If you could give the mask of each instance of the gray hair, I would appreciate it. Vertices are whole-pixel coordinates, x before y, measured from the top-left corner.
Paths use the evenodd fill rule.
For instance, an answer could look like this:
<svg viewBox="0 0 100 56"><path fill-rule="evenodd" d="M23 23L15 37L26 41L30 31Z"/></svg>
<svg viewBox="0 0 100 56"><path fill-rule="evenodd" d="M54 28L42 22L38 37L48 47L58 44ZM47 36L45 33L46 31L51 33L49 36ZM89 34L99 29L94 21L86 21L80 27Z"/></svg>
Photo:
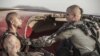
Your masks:
<svg viewBox="0 0 100 56"><path fill-rule="evenodd" d="M81 12L82 15L83 13L83 9L79 7L81 6L76 5L72 5L68 7L66 11L71 10L69 11L73 11L75 8L79 8Z"/></svg>
<svg viewBox="0 0 100 56"><path fill-rule="evenodd" d="M11 21L13 18L13 16L17 16L17 13L15 12L9 12L6 17L6 22L9 27L11 23Z"/></svg>

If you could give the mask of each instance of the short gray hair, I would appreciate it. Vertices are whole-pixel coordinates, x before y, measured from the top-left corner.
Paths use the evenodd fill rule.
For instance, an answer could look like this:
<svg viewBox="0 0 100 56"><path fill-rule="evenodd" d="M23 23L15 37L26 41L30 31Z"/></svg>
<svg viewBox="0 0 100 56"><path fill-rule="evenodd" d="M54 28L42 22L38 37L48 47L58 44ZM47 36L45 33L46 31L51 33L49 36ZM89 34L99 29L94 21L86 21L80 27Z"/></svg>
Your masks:
<svg viewBox="0 0 100 56"><path fill-rule="evenodd" d="M15 12L9 12L6 17L6 22L9 27L11 23L10 21L12 20L13 16L17 16L17 13Z"/></svg>
<svg viewBox="0 0 100 56"><path fill-rule="evenodd" d="M72 5L68 7L67 10L71 10L72 12L75 8L79 8L81 12L82 15L83 13L83 9L79 7L81 6L76 5Z"/></svg>

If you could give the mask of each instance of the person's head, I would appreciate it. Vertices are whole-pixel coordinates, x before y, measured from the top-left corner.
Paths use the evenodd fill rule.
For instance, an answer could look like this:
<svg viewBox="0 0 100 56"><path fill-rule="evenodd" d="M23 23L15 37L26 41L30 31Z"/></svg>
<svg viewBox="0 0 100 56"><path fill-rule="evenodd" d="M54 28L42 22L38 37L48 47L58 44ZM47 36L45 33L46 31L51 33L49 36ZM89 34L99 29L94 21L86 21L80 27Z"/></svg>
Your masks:
<svg viewBox="0 0 100 56"><path fill-rule="evenodd" d="M68 7L66 11L66 17L68 21L79 21L81 18L81 16L83 13L82 7L81 9L78 5L72 5Z"/></svg>
<svg viewBox="0 0 100 56"><path fill-rule="evenodd" d="M15 26L13 27L20 28L21 27L22 21L19 17L17 13L15 12L9 12L6 17L6 22L8 27Z"/></svg>

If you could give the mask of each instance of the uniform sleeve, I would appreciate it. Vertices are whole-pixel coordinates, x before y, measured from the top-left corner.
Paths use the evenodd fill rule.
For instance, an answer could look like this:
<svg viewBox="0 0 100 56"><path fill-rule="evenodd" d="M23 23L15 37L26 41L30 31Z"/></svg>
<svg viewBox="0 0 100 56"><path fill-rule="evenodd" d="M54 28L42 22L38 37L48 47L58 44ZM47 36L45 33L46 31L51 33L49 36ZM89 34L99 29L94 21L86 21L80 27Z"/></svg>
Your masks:
<svg viewBox="0 0 100 56"><path fill-rule="evenodd" d="M33 39L32 42L32 46L35 47L45 47L50 46L54 43L56 42L54 38L51 38L49 39L50 36L44 36L42 37L41 37L37 39Z"/></svg>
<svg viewBox="0 0 100 56"><path fill-rule="evenodd" d="M99 32L99 37L98 40L100 44L100 29L98 30Z"/></svg>
<svg viewBox="0 0 100 56"><path fill-rule="evenodd" d="M66 39L70 38L73 34L72 35L72 30L67 30L59 34L56 38L60 40Z"/></svg>
<svg viewBox="0 0 100 56"><path fill-rule="evenodd" d="M72 34L71 30L68 30L63 32L57 36L53 38L52 38L48 36L44 36L37 39L33 39L32 42L32 46L35 47L45 47L50 46L54 43L58 41L57 40L67 39L71 37L72 35Z"/></svg>

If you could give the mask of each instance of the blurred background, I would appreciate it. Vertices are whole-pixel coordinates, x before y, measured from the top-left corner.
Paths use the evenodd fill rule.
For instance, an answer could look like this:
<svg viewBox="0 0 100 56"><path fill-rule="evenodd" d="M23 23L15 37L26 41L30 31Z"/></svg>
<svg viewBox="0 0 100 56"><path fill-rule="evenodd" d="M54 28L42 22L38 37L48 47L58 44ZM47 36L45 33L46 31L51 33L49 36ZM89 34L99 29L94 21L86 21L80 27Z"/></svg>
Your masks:
<svg viewBox="0 0 100 56"><path fill-rule="evenodd" d="M28 8L26 7L31 8L33 7L36 8L34 7L39 8L46 9L56 11L61 11L65 12L67 7L74 4L81 6L84 10L84 13L87 14L100 15L100 5L99 7L100 3L99 5L100 1L100 0L0 0L0 8L13 8L18 7L16 8L20 7L21 9L21 7Z"/></svg>

